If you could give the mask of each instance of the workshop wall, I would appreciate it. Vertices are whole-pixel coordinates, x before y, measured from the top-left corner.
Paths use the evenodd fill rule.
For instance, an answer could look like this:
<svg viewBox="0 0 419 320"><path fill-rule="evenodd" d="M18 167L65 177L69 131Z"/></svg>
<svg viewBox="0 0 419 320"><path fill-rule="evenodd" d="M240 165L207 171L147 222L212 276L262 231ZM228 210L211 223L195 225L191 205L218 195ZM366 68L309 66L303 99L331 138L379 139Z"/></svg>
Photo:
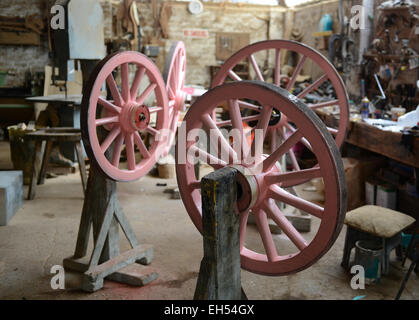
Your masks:
<svg viewBox="0 0 419 320"><path fill-rule="evenodd" d="M301 30L302 34L300 41L318 50L327 57L329 56L328 47L324 42L324 38L315 38L312 33L318 31L320 20L324 14L330 14L333 19L333 33L340 33L340 29L341 27L338 18L338 13L339 1L335 0L331 0L306 6L295 10L292 18L294 28ZM346 82L346 87L350 97L358 97L360 94L360 67L356 64L352 71L351 75ZM352 6L358 5L362 5L362 0L349 0L344 2L344 15L352 18L351 11ZM350 37L354 40L356 57L355 62L359 59L358 54L360 38L360 34L359 30L351 30ZM310 75L314 78L319 77L319 70L308 64L304 67L303 72ZM374 0L374 12L378 13L377 7L386 0Z"/></svg>
<svg viewBox="0 0 419 320"><path fill-rule="evenodd" d="M44 38L40 46L26 46L0 45L0 71L11 71L14 75L7 76L5 85L9 87L19 87L24 86L25 78L25 72L29 70L33 72L44 71L44 67L49 62L47 42ZM42 15L44 11L44 2L40 0L15 0L13 1L0 1L0 14L4 16L26 17L28 15L37 14Z"/></svg>
<svg viewBox="0 0 419 320"><path fill-rule="evenodd" d="M167 54L173 41L180 40L184 41L187 49L187 65L186 84L210 86L210 66L218 64L215 57L216 49L216 32L236 32L249 33L251 43L269 38L274 39L282 38L283 34L284 14L285 10L279 7L229 4L224 6L217 4L204 4L204 9L202 13L196 16L189 13L187 7L187 3L177 3L171 2L172 11L172 15L168 23L168 28L169 38L163 42L165 50L164 54L160 56L157 62L160 68L163 69L164 62ZM152 23L151 4L138 2L138 6L140 10L140 20L142 29L145 37L150 39L153 32ZM189 38L184 35L184 31L192 29L204 29L208 30L208 38ZM266 57L260 57L256 56L256 59L264 61ZM269 57L273 64L273 55Z"/></svg>

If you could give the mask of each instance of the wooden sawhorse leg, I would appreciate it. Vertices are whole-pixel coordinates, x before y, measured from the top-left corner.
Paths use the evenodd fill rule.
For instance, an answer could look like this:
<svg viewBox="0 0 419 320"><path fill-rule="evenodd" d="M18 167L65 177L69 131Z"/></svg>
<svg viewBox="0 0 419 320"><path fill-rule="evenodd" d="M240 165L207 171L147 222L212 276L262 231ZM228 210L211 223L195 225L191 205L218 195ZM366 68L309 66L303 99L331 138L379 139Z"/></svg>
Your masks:
<svg viewBox="0 0 419 320"><path fill-rule="evenodd" d="M79 168L81 179L83 190L84 193L86 193L87 183L87 176L85 163L82 149L81 144L80 142L75 142L75 148L77 157L78 165L79 163Z"/></svg>
<svg viewBox="0 0 419 320"><path fill-rule="evenodd" d="M65 269L80 272L84 274L82 289L88 292L92 292L102 289L104 278L136 286L146 285L157 278L158 274L138 264L149 264L153 258L153 249L151 245L139 244L131 227L117 200L116 182L106 178L92 165L90 170L75 252L73 256L64 260L63 264ZM119 250L119 225L130 243L132 249L121 254ZM90 257L86 256L90 231L93 227L94 248Z"/></svg>

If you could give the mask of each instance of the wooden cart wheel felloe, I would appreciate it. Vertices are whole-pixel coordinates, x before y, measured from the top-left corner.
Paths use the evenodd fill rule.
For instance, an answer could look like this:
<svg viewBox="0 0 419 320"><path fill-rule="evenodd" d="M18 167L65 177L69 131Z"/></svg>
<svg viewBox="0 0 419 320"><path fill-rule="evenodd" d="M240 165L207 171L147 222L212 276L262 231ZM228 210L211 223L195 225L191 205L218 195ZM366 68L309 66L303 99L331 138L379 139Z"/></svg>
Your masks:
<svg viewBox="0 0 419 320"><path fill-rule="evenodd" d="M340 147L344 140L349 121L349 105L347 93L343 82L337 71L327 59L317 51L303 44L294 41L284 40L269 40L252 44L242 49L226 60L214 78L211 87L219 86L227 80L242 81L241 77L232 70L239 64L243 62L248 61L256 76L256 80L263 81L267 81L267 77L263 74L262 69L258 66L256 56L263 54L272 53L274 58L274 64L273 83L280 87L281 81L285 78L287 83L283 86L292 93L298 76L300 75L304 65L311 63L317 66L321 72L320 76L309 86L297 95L297 98L304 99L309 94L318 88L327 81L331 83L335 92L336 98L314 103L308 106L313 110L324 107L337 105L339 109L339 124L338 129L327 128L335 138L336 144ZM282 121L270 126L272 139L272 149L276 148L278 133L281 138L293 133L294 129L291 123L284 117ZM288 54L299 56L298 60L291 76L281 74L281 65L282 55ZM290 158L295 158L291 149ZM299 166L293 161L294 167Z"/></svg>
<svg viewBox="0 0 419 320"><path fill-rule="evenodd" d="M258 81L241 81L222 85L212 89L198 99L187 112L182 125L187 137L186 146L178 141L176 148L176 169L179 188L186 209L196 227L202 232L202 208L199 177L195 175L194 165L187 155L191 154L216 169L231 165L238 170L238 213L240 217L240 234L241 264L244 269L255 273L267 275L285 275L305 269L311 265L327 252L336 239L341 229L346 208L346 200L344 172L338 149L330 133L316 114L306 105L286 90L276 86ZM318 167L291 172L282 172L278 163L279 159L297 143L305 138L318 162ZM269 155L256 152L258 145L266 139L274 107L280 114L281 119L286 118L294 124L294 132L288 137ZM319 220L319 227L313 239L309 242L298 232L279 209L280 202L293 206L308 213ZM305 200L291 193L286 189L316 177L322 177L325 185L325 201L323 206ZM277 249L274 237L269 229L268 218L272 219L295 246L295 252L284 253ZM260 247L256 249L250 246L246 238L250 235L247 223L250 214L255 218ZM213 142L204 145L199 143L199 128L209 132L217 138L216 148L207 148ZM221 105L227 106L230 120L218 122L212 118L215 108ZM242 139L230 139L224 135L221 128L227 124L241 133ZM248 139L244 132L243 123L256 120L254 139ZM243 117L240 112L242 108L259 109L258 116ZM232 145L238 143L242 147L237 149Z"/></svg>
<svg viewBox="0 0 419 320"><path fill-rule="evenodd" d="M184 90L186 70L186 51L184 43L181 41L176 41L171 47L163 73L163 77L165 81L169 99L169 129L170 131L168 140L168 144L165 151L165 156L168 153L174 141L176 133L180 113L184 108L186 94Z"/></svg>
<svg viewBox="0 0 419 320"><path fill-rule="evenodd" d="M149 58L137 52L126 51L113 54L101 61L92 74L83 96L81 111L81 122L83 141L89 157L108 178L118 181L132 181L138 179L147 174L164 151L168 139L160 132L168 128L168 100L165 85L159 70ZM111 95L109 99L100 94L106 84ZM122 167L120 159L125 156L127 160L127 168ZM104 155L109 149L111 153L110 160ZM134 78L130 79L130 71L135 69ZM145 139L146 133L152 138Z"/></svg>

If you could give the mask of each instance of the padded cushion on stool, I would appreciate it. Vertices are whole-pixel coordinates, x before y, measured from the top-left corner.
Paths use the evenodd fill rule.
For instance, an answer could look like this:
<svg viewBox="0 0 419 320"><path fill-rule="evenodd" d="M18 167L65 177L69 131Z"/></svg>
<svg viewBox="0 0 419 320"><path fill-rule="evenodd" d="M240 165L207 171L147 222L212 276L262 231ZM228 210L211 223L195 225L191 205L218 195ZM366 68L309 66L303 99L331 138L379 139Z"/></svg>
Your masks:
<svg viewBox="0 0 419 320"><path fill-rule="evenodd" d="M362 231L367 232L376 236L384 238L390 238L415 222L415 219L405 214L389 209L377 206L367 205L353 210L347 213L345 219L345 224Z"/></svg>

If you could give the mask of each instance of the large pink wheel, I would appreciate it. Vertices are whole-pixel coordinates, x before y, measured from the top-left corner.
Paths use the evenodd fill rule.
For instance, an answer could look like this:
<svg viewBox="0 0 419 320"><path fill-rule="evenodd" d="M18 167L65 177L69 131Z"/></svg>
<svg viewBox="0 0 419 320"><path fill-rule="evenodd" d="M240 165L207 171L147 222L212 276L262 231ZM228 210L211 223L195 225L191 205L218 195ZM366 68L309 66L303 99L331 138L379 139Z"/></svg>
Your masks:
<svg viewBox="0 0 419 320"><path fill-rule="evenodd" d="M212 89L198 99L188 111L183 121L181 130L187 138L186 143L179 137L176 146L176 167L178 183L183 202L195 226L202 232L202 208L199 177L196 177L193 163L198 158L216 169L226 166L232 166L238 169L238 195L237 206L240 216L240 242L242 267L249 271L266 275L283 275L299 271L310 266L329 250L336 239L341 229L346 208L345 177L342 163L337 146L326 127L313 111L289 92L279 87L258 81L242 81L222 85ZM318 167L292 172L282 172L278 163L279 159L297 143L304 140L309 144L318 161ZM318 231L311 241L305 239L285 217L277 205L281 202L305 211L320 220ZM285 117L295 125L295 131L269 155L263 154L260 149L269 131L269 124L275 117L272 112L276 107L281 117ZM322 177L325 185L325 202L323 207L292 194L286 189L315 177ZM295 250L283 252L278 249L279 239L271 234L268 223L268 217L275 221L294 245ZM214 109L221 105L227 106L231 119L216 122L213 118ZM254 128L255 138L249 140L243 128L243 122L256 121ZM241 117L240 108L256 109L260 111L257 116ZM252 235L251 230L256 237L259 247L248 247L247 237ZM257 233L246 224L250 213L256 219ZM222 132L226 124L236 131L231 140L230 132ZM209 142L202 139L202 132L210 132L212 137Z"/></svg>
<svg viewBox="0 0 419 320"><path fill-rule="evenodd" d="M334 67L324 56L314 49L298 42L286 40L269 40L252 44L242 49L229 58L223 65L217 73L212 82L211 88L222 84L227 81L239 81L243 80L233 70L240 63L248 61L254 72L256 80L270 82L278 86L282 86L288 91L293 93L297 78L301 73L304 66L311 64L313 68L317 68L320 74L315 81L296 96L304 101L308 95L329 80L334 90L334 97L325 99L308 105L313 110L329 106L338 106L339 114L339 120L338 129L332 128L327 128L335 138L336 144L340 147L344 141L349 122L349 107L348 96L343 81ZM292 123L283 117L281 122L275 123L270 125L270 131L272 148L276 147L278 138L284 138L295 131ZM295 66L291 76L281 74L281 55L288 53L290 57L294 57L295 61ZM270 54L273 59L273 74L264 74L257 62L257 57L261 57L265 60ZM294 169L298 169L298 163L296 162L294 153L291 149L289 154L293 163Z"/></svg>
<svg viewBox="0 0 419 320"><path fill-rule="evenodd" d="M168 100L165 85L158 69L152 61L144 55L137 52L126 51L113 54L102 60L95 69L90 78L84 93L81 109L81 122L83 141L89 157L99 169L109 178L118 181L132 181L140 178L149 172L163 152L167 142L167 138L162 131L167 130L168 122ZM105 83L112 97L108 99L101 94ZM125 156L128 163L126 167L122 166L120 159ZM135 69L135 75L131 81L129 72ZM146 141L144 137L145 132L153 137Z"/></svg>
<svg viewBox="0 0 419 320"><path fill-rule="evenodd" d="M186 70L186 51L184 43L181 41L176 41L171 47L163 73L163 77L165 81L169 99L169 129L170 131L168 140L168 144L165 150L165 154L168 154L173 143L176 134L180 113L184 108L186 94L184 90Z"/></svg>

